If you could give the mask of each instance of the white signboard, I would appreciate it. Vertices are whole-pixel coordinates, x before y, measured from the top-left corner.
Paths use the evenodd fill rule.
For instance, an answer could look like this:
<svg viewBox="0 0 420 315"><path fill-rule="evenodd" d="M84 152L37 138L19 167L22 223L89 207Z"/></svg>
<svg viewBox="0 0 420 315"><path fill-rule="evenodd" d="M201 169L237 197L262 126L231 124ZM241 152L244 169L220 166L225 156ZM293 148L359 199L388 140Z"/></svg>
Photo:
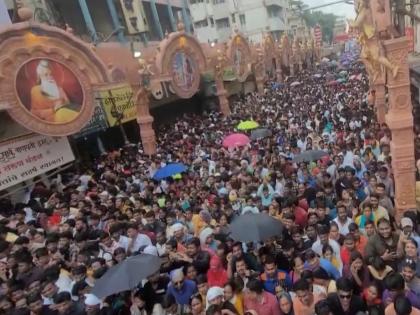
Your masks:
<svg viewBox="0 0 420 315"><path fill-rule="evenodd" d="M55 137L36 135L8 142L0 145L0 191L7 188L68 163L74 160L74 156L69 143L66 137Z"/></svg>

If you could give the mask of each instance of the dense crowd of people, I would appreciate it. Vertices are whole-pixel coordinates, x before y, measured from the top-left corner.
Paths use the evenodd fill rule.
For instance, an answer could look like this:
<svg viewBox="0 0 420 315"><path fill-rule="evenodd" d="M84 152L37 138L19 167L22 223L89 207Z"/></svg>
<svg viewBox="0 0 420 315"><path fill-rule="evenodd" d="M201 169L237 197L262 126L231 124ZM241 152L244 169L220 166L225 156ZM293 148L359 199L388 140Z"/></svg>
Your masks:
<svg viewBox="0 0 420 315"><path fill-rule="evenodd" d="M134 315L182 314L203 315L291 315L420 314L419 216L417 210L407 211L399 222L395 221L394 186L390 150L391 133L387 126L378 124L367 100L368 83L361 66L356 64L344 74L343 82L332 82L340 70L319 68L313 71L303 71L283 84L267 85L265 93L247 95L232 104L232 114L227 118L216 112L206 113L201 116L186 115L167 126L157 128L158 152L154 157L144 156L140 145L132 145L99 157L92 166L83 165L61 174L50 186L38 181L23 202L13 204L6 198L1 199L0 244L0 314L63 315L129 314ZM96 281L115 265L138 253L160 256L162 262L160 270L142 281L134 290L122 292L101 299L91 293ZM259 242L244 243L230 238L229 227L235 217L264 212L283 223L283 229L278 236ZM238 123L251 119L270 131L271 135L241 147L227 148L222 146L223 138L234 131ZM188 165L188 172L160 181L152 180L158 169L174 161ZM323 150L328 154L317 161L295 163L294 158L307 150Z"/></svg>

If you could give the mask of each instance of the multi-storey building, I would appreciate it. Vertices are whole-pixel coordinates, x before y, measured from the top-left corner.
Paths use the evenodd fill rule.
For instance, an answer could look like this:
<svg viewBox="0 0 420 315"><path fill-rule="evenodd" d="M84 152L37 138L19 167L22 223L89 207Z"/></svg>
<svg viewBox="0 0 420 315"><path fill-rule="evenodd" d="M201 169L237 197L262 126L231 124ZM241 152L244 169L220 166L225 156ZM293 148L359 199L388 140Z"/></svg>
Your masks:
<svg viewBox="0 0 420 315"><path fill-rule="evenodd" d="M156 41L163 39L165 33L175 31L178 22L182 20L187 30L192 33L192 25L187 0L19 0L34 10L35 20L62 27L68 26L72 28L75 34L88 41L98 42L106 40L114 40L139 42ZM6 0L10 16L14 15L14 0Z"/></svg>
<svg viewBox="0 0 420 315"><path fill-rule="evenodd" d="M290 14L288 16L288 22L289 28L288 33L294 37L294 36L301 37L309 36L310 32L308 28L301 12L297 10L291 10Z"/></svg>
<svg viewBox="0 0 420 315"><path fill-rule="evenodd" d="M275 39L279 39L282 33L288 30L288 16L290 8L289 0L189 0L191 14L195 32L201 42L220 42L224 41L231 35L233 30L237 27L250 41L259 42L263 38L263 34L268 31L272 33Z"/></svg>

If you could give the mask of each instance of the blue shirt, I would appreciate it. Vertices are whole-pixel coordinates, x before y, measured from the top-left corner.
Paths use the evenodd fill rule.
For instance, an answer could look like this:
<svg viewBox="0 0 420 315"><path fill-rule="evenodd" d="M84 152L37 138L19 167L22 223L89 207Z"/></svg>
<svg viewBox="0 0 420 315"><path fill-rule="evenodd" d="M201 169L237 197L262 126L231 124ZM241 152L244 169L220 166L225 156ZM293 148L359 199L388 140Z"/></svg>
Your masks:
<svg viewBox="0 0 420 315"><path fill-rule="evenodd" d="M171 284L168 285L168 287L167 294L172 295L175 299L177 304L183 305L187 305L189 304L189 300L192 295L197 292L197 288L195 282L191 281L192 280L185 279L183 284L180 290L176 288Z"/></svg>
<svg viewBox="0 0 420 315"><path fill-rule="evenodd" d="M269 278L267 274L265 273L261 274L261 279L263 282L264 287L265 291L266 291L275 295L276 293L276 287L279 286L283 287L284 291L289 291L292 287L292 281L289 275L286 271L278 269L277 273L277 277L273 278Z"/></svg>
<svg viewBox="0 0 420 315"><path fill-rule="evenodd" d="M331 276L336 280L341 277L341 275L340 273L334 265L329 261L323 258L320 258L320 267L322 268Z"/></svg>
<svg viewBox="0 0 420 315"><path fill-rule="evenodd" d="M360 188L355 191L356 196L360 202L364 201L366 199L367 195L363 189L361 188Z"/></svg>
<svg viewBox="0 0 420 315"><path fill-rule="evenodd" d="M331 277L335 280L336 280L341 277L340 273L334 265L329 261L323 258L320 258L320 264L319 266L326 271L329 275ZM309 266L309 265L306 261L304 265L305 269L310 269Z"/></svg>

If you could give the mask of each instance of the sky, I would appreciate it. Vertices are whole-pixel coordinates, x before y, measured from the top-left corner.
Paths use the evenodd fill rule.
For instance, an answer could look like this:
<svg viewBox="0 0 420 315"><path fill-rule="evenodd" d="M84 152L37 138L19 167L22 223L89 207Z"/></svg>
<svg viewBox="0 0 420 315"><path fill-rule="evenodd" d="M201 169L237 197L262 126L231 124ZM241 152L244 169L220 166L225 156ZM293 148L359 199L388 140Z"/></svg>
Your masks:
<svg viewBox="0 0 420 315"><path fill-rule="evenodd" d="M346 3L341 3L318 9L326 13L333 13L337 15L340 15L345 16L348 18L353 18L355 17L355 13L353 5L345 4ZM303 2L311 7L317 6L319 5L326 4L337 1L338 0L303 0Z"/></svg>

